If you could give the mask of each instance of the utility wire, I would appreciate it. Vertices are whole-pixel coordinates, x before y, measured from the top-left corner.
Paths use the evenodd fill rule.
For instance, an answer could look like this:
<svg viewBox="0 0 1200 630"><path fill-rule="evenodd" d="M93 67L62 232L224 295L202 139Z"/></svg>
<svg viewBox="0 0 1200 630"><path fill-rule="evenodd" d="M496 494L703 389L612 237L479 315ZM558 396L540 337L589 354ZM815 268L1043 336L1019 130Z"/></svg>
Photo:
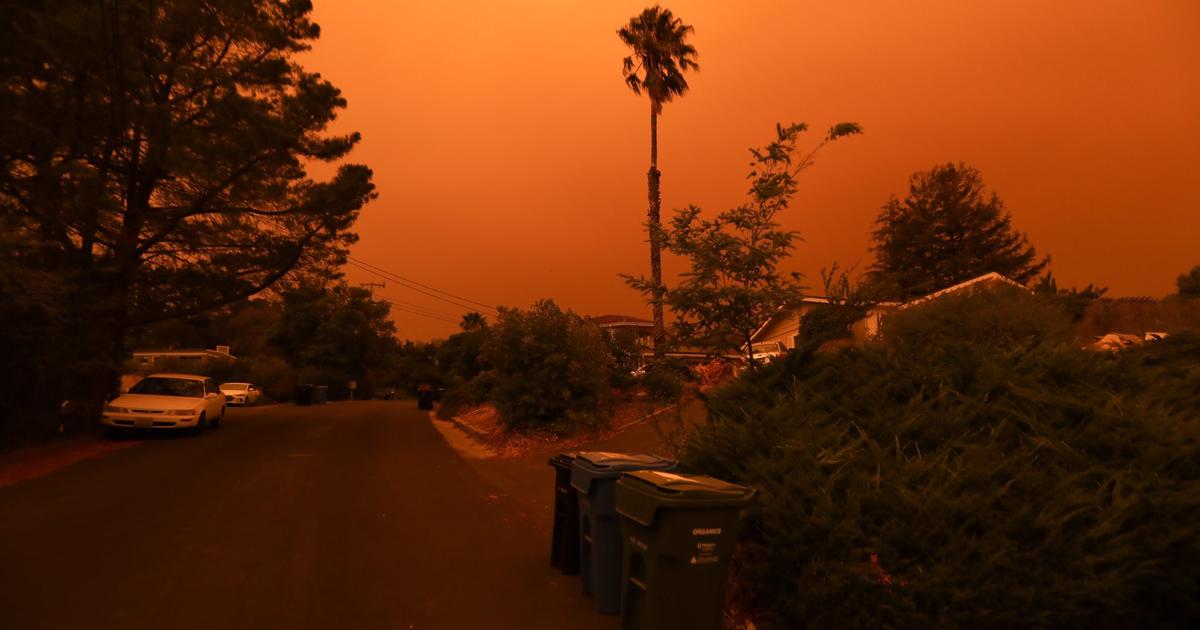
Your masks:
<svg viewBox="0 0 1200 630"><path fill-rule="evenodd" d="M366 261L347 256L348 261L357 266L366 270L375 272L376 275L385 274L393 277L394 281L408 283L450 297L450 298L496 311L495 306L484 303L438 289L404 277L377 266L364 262Z"/></svg>
<svg viewBox="0 0 1200 630"><path fill-rule="evenodd" d="M407 281L384 270L380 271L354 259L348 259L348 263L376 276L386 279L391 280L401 286L447 303L454 305L467 311L478 311L479 307L465 304L456 301L416 287L405 284ZM489 306L469 300L463 299L463 301L474 303L496 312L495 307Z"/></svg>
<svg viewBox="0 0 1200 630"><path fill-rule="evenodd" d="M420 316L451 324L459 323L454 318L441 316L422 312L398 305L392 304L389 306L393 310L406 313Z"/></svg>

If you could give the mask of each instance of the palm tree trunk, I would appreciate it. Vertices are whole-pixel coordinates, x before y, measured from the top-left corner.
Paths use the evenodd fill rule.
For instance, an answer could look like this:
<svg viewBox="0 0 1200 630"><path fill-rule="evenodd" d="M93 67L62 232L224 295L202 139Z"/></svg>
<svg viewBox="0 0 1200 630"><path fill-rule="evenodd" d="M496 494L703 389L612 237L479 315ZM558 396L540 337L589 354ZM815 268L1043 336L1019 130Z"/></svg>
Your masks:
<svg viewBox="0 0 1200 630"><path fill-rule="evenodd" d="M657 167L657 113L655 103L651 99L651 164L648 174L648 193L649 201L648 218L650 250L651 276L653 284L652 302L654 329L653 334L653 350L656 359L661 359L665 351L666 342L663 307L663 299L664 287L662 281L661 250L661 212L660 173Z"/></svg>

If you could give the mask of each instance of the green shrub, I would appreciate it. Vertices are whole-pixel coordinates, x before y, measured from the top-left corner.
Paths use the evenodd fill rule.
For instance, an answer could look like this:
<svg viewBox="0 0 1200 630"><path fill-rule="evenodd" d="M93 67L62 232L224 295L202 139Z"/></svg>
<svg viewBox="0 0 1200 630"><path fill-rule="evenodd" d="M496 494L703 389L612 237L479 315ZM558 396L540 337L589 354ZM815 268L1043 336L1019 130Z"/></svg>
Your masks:
<svg viewBox="0 0 1200 630"><path fill-rule="evenodd" d="M679 400L683 393L687 377L686 366L681 367L667 363L662 363L649 366L640 380L641 385L650 399L657 402L674 402Z"/></svg>
<svg viewBox="0 0 1200 630"><path fill-rule="evenodd" d="M850 349L834 354L795 353L719 391L710 401L709 420L689 441L684 463L693 470L756 486L761 495L749 514L736 570L737 598L761 628L835 627L1096 627L1100 628L1185 627L1200 614L1200 425L1200 336L1185 334L1119 354L1092 353L1058 342L1058 322L967 321L952 313L933 311L922 324L915 319L888 331L902 335L891 347ZM979 308L982 302L963 301L942 310Z"/></svg>
<svg viewBox="0 0 1200 630"><path fill-rule="evenodd" d="M444 419L452 418L468 407L479 405L490 400L492 392L492 375L485 372L468 381L449 388L444 395L438 408L437 417Z"/></svg>
<svg viewBox="0 0 1200 630"><path fill-rule="evenodd" d="M950 295L889 314L883 322L884 335L890 345L928 346L932 347L993 346L999 349L1024 348L1046 344L1066 344L1075 341L1071 316L1059 302L1047 297L1035 295L1020 288L1003 286Z"/></svg>
<svg viewBox="0 0 1200 630"><path fill-rule="evenodd" d="M610 396L610 358L600 330L569 310L564 312L552 300L538 301L530 310L502 309L484 347L484 360L492 369L493 395L502 418L510 428L522 430L534 427L547 427L566 432L597 422L600 409Z"/></svg>
<svg viewBox="0 0 1200 630"><path fill-rule="evenodd" d="M610 383L611 387L622 390L630 389L638 383L634 373L643 363L642 356L643 347L639 344L636 333L627 329L623 329L611 335L604 335L612 367L610 374Z"/></svg>

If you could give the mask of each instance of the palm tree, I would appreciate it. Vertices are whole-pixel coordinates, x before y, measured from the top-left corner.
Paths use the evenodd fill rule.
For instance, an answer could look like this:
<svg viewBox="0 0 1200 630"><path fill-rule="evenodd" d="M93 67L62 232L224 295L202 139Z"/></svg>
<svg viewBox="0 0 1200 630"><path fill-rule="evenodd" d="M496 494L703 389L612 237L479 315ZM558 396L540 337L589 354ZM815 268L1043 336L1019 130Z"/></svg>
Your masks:
<svg viewBox="0 0 1200 630"><path fill-rule="evenodd" d="M626 83L635 94L647 93L650 100L650 127L651 131L650 166L648 173L648 188L649 206L648 213L654 330L654 349L656 357L661 357L665 346L663 311L663 292L661 261L661 208L660 173L657 168L657 119L662 110L662 105L686 93L689 87L683 73L689 70L699 70L696 49L685 41L694 29L674 16L670 10L656 5L646 9L617 32L621 40L632 49L632 54L623 60L623 73Z"/></svg>

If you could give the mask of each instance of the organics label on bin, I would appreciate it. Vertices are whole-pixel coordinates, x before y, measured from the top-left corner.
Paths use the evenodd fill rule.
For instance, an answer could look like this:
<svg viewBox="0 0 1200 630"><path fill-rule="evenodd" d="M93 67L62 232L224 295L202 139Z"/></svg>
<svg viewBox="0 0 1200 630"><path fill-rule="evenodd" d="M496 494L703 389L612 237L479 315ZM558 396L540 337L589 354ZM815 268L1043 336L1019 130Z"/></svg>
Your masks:
<svg viewBox="0 0 1200 630"><path fill-rule="evenodd" d="M696 545L696 552L690 559L689 564L693 565L717 563L720 559L717 550L717 544L714 542L698 542Z"/></svg>

